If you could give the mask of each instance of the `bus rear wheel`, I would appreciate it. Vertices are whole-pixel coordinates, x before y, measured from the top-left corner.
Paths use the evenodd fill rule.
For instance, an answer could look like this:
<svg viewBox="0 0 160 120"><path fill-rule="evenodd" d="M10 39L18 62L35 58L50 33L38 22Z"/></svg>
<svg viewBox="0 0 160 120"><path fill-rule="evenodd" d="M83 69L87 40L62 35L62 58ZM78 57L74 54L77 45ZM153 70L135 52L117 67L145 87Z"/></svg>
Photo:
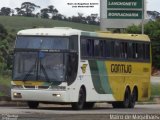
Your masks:
<svg viewBox="0 0 160 120"><path fill-rule="evenodd" d="M78 102L75 102L70 105L72 105L72 109L76 110L80 110L83 109L86 101L86 96L85 89L82 87L81 86L79 93L79 95Z"/></svg>
<svg viewBox="0 0 160 120"><path fill-rule="evenodd" d="M122 108L129 108L130 100L131 100L131 96L129 88L127 88L125 92L124 99L122 103Z"/></svg>
<svg viewBox="0 0 160 120"><path fill-rule="evenodd" d="M122 102L121 101L117 102L113 102L112 104L113 108L129 108L129 106L131 98L130 91L128 87L125 91L124 98Z"/></svg>
<svg viewBox="0 0 160 120"><path fill-rule="evenodd" d="M39 102L34 101L31 101L27 102L27 103L29 107L29 108L33 109L37 109L39 105Z"/></svg>
<svg viewBox="0 0 160 120"><path fill-rule="evenodd" d="M138 94L137 89L134 89L131 95L130 103L129 104L129 108L134 108L135 104L137 100L137 96Z"/></svg>

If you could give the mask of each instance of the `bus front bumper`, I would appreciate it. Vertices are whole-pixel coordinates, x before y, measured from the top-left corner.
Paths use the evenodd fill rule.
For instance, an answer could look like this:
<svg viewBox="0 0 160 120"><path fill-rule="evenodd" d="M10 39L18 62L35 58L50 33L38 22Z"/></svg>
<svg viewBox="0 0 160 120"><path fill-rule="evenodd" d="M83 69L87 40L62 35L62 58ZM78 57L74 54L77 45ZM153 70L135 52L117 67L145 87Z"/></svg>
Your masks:
<svg viewBox="0 0 160 120"><path fill-rule="evenodd" d="M15 101L32 101L47 102L69 102L69 98L68 100L69 96L66 93L66 91L60 91L44 90L21 90L11 89L11 99Z"/></svg>

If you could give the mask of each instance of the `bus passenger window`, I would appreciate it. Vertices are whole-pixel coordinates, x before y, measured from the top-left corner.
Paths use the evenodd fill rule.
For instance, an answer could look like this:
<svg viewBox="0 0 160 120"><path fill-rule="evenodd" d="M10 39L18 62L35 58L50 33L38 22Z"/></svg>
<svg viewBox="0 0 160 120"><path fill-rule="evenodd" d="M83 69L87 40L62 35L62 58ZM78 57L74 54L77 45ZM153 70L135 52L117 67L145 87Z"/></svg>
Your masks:
<svg viewBox="0 0 160 120"><path fill-rule="evenodd" d="M139 59L143 60L144 58L144 47L142 43L138 43L138 59Z"/></svg>
<svg viewBox="0 0 160 120"><path fill-rule="evenodd" d="M106 55L105 51L106 53L105 49L105 45L106 45L104 40L100 40L100 56L101 58L105 58L105 53Z"/></svg>
<svg viewBox="0 0 160 120"><path fill-rule="evenodd" d="M123 58L127 58L128 47L128 43L126 42L122 42L121 45L121 50L122 48L121 54L122 59Z"/></svg>
<svg viewBox="0 0 160 120"><path fill-rule="evenodd" d="M95 49L94 53L94 57L99 57L100 49L100 45L99 47L100 43L99 40L94 40L94 51Z"/></svg>
<svg viewBox="0 0 160 120"><path fill-rule="evenodd" d="M81 56L83 57L87 57L87 44L85 39L81 39Z"/></svg>
<svg viewBox="0 0 160 120"><path fill-rule="evenodd" d="M132 59L133 50L132 45L134 43L128 43L127 50L127 57L130 59Z"/></svg>
<svg viewBox="0 0 160 120"><path fill-rule="evenodd" d="M105 46L106 50L105 51L105 57L110 58L113 51L112 50L113 48L111 47L115 46L111 44L111 41L106 41Z"/></svg>
<svg viewBox="0 0 160 120"><path fill-rule="evenodd" d="M78 67L78 57L77 53L72 53L68 54L67 66L67 70L68 69L66 74L67 78L67 82L69 85L73 83L76 78Z"/></svg>
<svg viewBox="0 0 160 120"><path fill-rule="evenodd" d="M145 58L146 60L150 60L150 45L149 44L145 44Z"/></svg>
<svg viewBox="0 0 160 120"><path fill-rule="evenodd" d="M133 58L136 59L138 58L138 44L137 43L133 43L132 45L133 53Z"/></svg>
<svg viewBox="0 0 160 120"><path fill-rule="evenodd" d="M70 38L69 45L69 49L73 50L78 51L78 36L71 36Z"/></svg>
<svg viewBox="0 0 160 120"><path fill-rule="evenodd" d="M111 48L110 46L111 57L114 57L115 49L115 43L116 42L112 41L110 43Z"/></svg>
<svg viewBox="0 0 160 120"><path fill-rule="evenodd" d="M120 58L120 43L119 42L115 42L115 47L114 45L115 51L115 56L116 58Z"/></svg>
<svg viewBox="0 0 160 120"><path fill-rule="evenodd" d="M87 40L87 56L92 57L94 56L94 40L88 39Z"/></svg>
<svg viewBox="0 0 160 120"><path fill-rule="evenodd" d="M144 43L143 46L143 50L142 53L143 51L142 57L143 55L143 60L145 60L145 47L146 47Z"/></svg>

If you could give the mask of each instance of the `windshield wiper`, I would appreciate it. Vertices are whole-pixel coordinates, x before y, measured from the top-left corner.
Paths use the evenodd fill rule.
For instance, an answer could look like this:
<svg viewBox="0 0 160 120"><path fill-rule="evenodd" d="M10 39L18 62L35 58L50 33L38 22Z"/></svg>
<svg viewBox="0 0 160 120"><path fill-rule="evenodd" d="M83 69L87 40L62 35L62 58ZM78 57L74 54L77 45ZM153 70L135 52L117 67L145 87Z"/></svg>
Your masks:
<svg viewBox="0 0 160 120"><path fill-rule="evenodd" d="M37 62L38 60L36 58L35 63L28 72L25 76L23 80L23 81L27 81L27 78L31 75L35 76L33 74L29 74L35 69L37 63L37 67L38 66Z"/></svg>
<svg viewBox="0 0 160 120"><path fill-rule="evenodd" d="M40 69L41 67L44 74L47 81L48 82L50 82L50 80L46 71L43 65L40 63Z"/></svg>
<svg viewBox="0 0 160 120"><path fill-rule="evenodd" d="M23 80L23 81L27 81L27 78L31 75L33 74L30 74L33 70L35 67L35 66L34 64L25 76Z"/></svg>

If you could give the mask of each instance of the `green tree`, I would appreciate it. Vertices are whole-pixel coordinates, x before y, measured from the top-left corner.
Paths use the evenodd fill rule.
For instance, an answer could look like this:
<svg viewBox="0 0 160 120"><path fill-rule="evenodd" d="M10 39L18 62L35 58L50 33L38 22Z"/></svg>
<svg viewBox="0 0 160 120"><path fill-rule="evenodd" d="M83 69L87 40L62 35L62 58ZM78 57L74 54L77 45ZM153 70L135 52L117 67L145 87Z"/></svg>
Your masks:
<svg viewBox="0 0 160 120"><path fill-rule="evenodd" d="M9 44L7 40L6 39L7 34L8 35L7 31L4 27L4 26L0 24L0 70L5 69L6 69L7 63L7 59L9 47Z"/></svg>
<svg viewBox="0 0 160 120"><path fill-rule="evenodd" d="M149 22L144 25L144 33L148 35L150 37L152 46L152 58L153 66L156 68L160 69L160 21L159 19L155 21L151 21ZM127 33L132 33L137 34L141 33L141 25L137 26L135 25L131 25L133 26L129 26L126 30Z"/></svg>
<svg viewBox="0 0 160 120"><path fill-rule="evenodd" d="M16 11L18 16L22 16L25 15L25 11L21 10L21 8L15 8Z"/></svg>
<svg viewBox="0 0 160 120"><path fill-rule="evenodd" d="M7 31L1 23L0 26L0 40L4 39L8 33L7 32Z"/></svg>
<svg viewBox="0 0 160 120"><path fill-rule="evenodd" d="M1 11L0 14L5 16L9 16L11 13L11 8L6 7L2 7L0 11Z"/></svg>
<svg viewBox="0 0 160 120"><path fill-rule="evenodd" d="M126 30L127 33L137 34L141 34L141 27L140 26L132 25L133 26L129 26Z"/></svg>
<svg viewBox="0 0 160 120"><path fill-rule="evenodd" d="M40 8L41 7L36 5L33 3L29 2L25 2L21 4L21 10L23 10L25 14L23 15L25 16L29 16L29 17L33 16L33 10L34 12L36 8Z"/></svg>
<svg viewBox="0 0 160 120"><path fill-rule="evenodd" d="M57 15L58 17L58 10L56 8L55 9L53 5L49 5L51 6L48 6L48 13L51 13L52 15L52 19L56 18Z"/></svg>
<svg viewBox="0 0 160 120"><path fill-rule="evenodd" d="M48 19L49 18L48 11L49 11L48 8L43 8L45 9L41 9L41 18L47 18Z"/></svg>

